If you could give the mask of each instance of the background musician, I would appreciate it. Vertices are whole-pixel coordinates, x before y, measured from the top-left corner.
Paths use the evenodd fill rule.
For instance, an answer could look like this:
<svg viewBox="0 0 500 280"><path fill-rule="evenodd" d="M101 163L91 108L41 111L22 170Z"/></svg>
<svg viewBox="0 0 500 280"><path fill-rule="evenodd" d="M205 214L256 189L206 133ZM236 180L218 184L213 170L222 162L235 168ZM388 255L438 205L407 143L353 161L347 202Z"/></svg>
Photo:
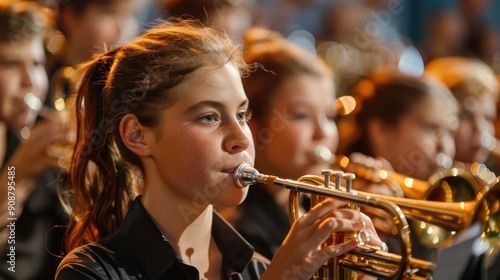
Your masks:
<svg viewBox="0 0 500 280"><path fill-rule="evenodd" d="M0 279L45 279L52 278L60 260L57 256L62 253L62 239L65 231L60 227L67 223L67 217L62 209L58 196L58 170L55 166L57 160L47 154L47 147L57 142L64 143L64 122L54 113L44 109L42 119L35 123L38 113L30 109L25 102L26 96L32 95L39 101L45 99L48 83L45 68L45 54L44 45L51 14L34 3L17 1L3 1L0 5L0 66L0 182L0 215L1 225ZM7 228L8 218L14 218L15 228ZM15 254L14 263L8 263L12 260L8 254ZM8 183L9 170L12 177L12 185ZM8 211L8 205L12 206L15 201L13 212ZM15 239L7 239L14 233Z"/></svg>

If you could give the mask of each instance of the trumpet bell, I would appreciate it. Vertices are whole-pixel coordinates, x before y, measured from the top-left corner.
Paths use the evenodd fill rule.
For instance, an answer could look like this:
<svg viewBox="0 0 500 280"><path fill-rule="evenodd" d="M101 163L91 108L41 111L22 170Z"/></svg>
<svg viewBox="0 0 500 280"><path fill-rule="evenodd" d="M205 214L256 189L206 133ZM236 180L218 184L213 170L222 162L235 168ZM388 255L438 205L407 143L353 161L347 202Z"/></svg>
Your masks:
<svg viewBox="0 0 500 280"><path fill-rule="evenodd" d="M451 168L443 171L436 174L429 179L429 188L424 196L426 200L430 201L453 202L471 201L475 200L479 192L479 188L473 176L464 170L457 168ZM449 230L445 229L422 220L411 220L413 228L413 232L421 244L428 248L434 248L448 245L453 242L453 238L457 233L457 231Z"/></svg>
<svg viewBox="0 0 500 280"><path fill-rule="evenodd" d="M343 170L354 173L359 177L371 182L385 185L389 187L393 190L395 196L418 200L435 201L450 203L475 200L480 188L476 180L473 175L462 168L456 167L449 168L435 174L427 181L417 179L389 170L383 169L380 161L360 153L352 153L349 157L343 156L337 156L337 163ZM454 230L445 229L433 223L429 223L432 218L427 219L411 220L414 234L421 244L428 248L434 248L444 246L453 242L453 236L458 232ZM441 221L446 222L446 217L440 218Z"/></svg>
<svg viewBox="0 0 500 280"><path fill-rule="evenodd" d="M489 187L488 187L486 191L479 194L479 198L474 211L473 221L479 222L482 228L482 238L493 238L499 241L500 235L500 177L498 177L494 183Z"/></svg>

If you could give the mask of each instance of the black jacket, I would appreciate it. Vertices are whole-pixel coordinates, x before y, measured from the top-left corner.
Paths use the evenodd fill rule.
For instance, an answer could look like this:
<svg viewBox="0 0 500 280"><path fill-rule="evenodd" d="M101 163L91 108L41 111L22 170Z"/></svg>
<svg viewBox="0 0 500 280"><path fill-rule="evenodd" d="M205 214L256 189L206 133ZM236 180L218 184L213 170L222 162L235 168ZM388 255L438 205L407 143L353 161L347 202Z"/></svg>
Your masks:
<svg viewBox="0 0 500 280"><path fill-rule="evenodd" d="M60 265L56 276L57 280L110 279L200 279L199 272L195 267L185 264L169 242L165 240L140 201L138 197L132 204L118 231L101 241L92 243L75 249L64 258ZM226 279L242 279L249 280L258 279L265 270L268 264L268 260L254 252L253 248L214 211L212 233L215 241L223 256L223 270Z"/></svg>
<svg viewBox="0 0 500 280"><path fill-rule="evenodd" d="M281 206L277 204L274 198L270 193L266 191L267 186L257 184L249 189L247 197L244 202L235 208L238 218L233 223L235 228L256 250L267 258L272 259L277 250L281 245L288 233L290 229L289 215Z"/></svg>

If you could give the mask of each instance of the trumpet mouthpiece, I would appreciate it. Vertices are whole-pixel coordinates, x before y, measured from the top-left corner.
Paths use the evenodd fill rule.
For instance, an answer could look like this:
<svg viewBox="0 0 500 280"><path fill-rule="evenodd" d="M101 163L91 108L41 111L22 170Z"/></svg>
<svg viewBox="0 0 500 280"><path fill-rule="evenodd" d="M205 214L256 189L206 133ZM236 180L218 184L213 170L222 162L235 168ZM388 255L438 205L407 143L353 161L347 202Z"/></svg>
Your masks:
<svg viewBox="0 0 500 280"><path fill-rule="evenodd" d="M233 174L233 178L235 182L238 187L243 188L256 183L257 181L257 175L259 175L259 172L248 163L241 163L235 170Z"/></svg>

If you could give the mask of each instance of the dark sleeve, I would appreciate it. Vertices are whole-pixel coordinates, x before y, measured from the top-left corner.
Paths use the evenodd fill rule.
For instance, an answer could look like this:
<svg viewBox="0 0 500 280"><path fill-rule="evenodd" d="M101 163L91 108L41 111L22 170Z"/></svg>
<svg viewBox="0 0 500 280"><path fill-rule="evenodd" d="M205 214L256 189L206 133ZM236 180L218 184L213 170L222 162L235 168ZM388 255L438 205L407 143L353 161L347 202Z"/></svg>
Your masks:
<svg viewBox="0 0 500 280"><path fill-rule="evenodd" d="M265 271L271 262L266 258L258 253L254 253L252 259L243 272L239 277L232 276L230 279L233 280L256 280L260 279L260 277Z"/></svg>
<svg viewBox="0 0 500 280"><path fill-rule="evenodd" d="M94 279L99 280L110 279L103 274L98 273L98 271L93 268L88 267L82 264L73 263L75 264L68 263L59 268L56 275L55 280L85 280Z"/></svg>
<svg viewBox="0 0 500 280"><path fill-rule="evenodd" d="M114 252L111 251L98 243L93 243L75 249L66 256L59 265L55 278L57 280L83 280L94 279L98 280L123 279L136 279L133 276L126 272L125 266L123 263L116 259Z"/></svg>

